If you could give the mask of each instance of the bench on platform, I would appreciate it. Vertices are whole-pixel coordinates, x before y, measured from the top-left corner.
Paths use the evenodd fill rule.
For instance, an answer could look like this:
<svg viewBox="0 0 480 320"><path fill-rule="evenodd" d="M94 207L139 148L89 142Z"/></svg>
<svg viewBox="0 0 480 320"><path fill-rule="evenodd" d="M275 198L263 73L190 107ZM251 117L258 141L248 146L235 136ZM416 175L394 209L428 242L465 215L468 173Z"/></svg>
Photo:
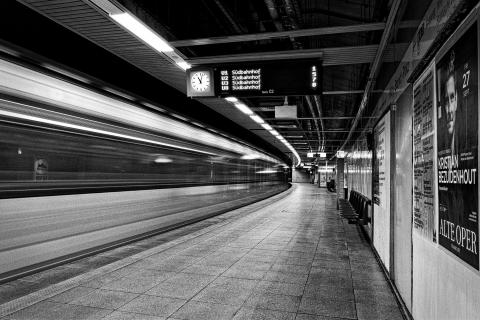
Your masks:
<svg viewBox="0 0 480 320"><path fill-rule="evenodd" d="M349 220L349 223L356 223L365 225L371 220L368 216L369 208L371 205L371 200L362 194L356 191L352 190L350 193L348 200L344 199L339 199L340 209L340 214L345 218Z"/></svg>

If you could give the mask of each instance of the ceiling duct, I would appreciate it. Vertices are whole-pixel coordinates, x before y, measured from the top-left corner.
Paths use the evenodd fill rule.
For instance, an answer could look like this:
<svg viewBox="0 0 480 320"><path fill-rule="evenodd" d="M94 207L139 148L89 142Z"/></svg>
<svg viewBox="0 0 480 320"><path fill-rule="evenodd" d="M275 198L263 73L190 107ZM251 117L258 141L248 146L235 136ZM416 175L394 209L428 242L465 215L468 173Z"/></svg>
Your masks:
<svg viewBox="0 0 480 320"><path fill-rule="evenodd" d="M323 146L322 137L317 121L313 120L315 126L318 139L319 147L318 145L317 152L318 150L319 152L320 146ZM305 96L305 98L309 107L311 113L314 118L315 116L315 114L313 106L309 96Z"/></svg>

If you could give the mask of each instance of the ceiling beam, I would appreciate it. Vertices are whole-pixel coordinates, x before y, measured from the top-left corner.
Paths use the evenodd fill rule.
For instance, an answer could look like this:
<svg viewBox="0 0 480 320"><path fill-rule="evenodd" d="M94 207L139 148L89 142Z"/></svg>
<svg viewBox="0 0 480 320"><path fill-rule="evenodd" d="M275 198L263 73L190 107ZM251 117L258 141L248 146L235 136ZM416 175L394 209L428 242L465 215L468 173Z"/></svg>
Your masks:
<svg viewBox="0 0 480 320"><path fill-rule="evenodd" d="M353 136L353 130L355 130L358 124L367 105L371 90L373 90L374 84L379 71L381 66L381 62L385 59L382 59L386 54L387 49L389 40L390 40L394 24L396 20L397 16L402 0L394 0L391 6L389 14L386 23L386 27L382 35L378 49L372 62L370 67L370 71L367 80L367 82L363 96L355 118L351 126L351 130L348 135L341 147L339 149L343 149Z"/></svg>
<svg viewBox="0 0 480 320"><path fill-rule="evenodd" d="M335 91L323 91L322 94L325 95L339 95L358 94L363 94L364 92L364 90L337 90ZM378 90L371 90L371 93L385 93L389 91L387 90L380 90L376 89Z"/></svg>
<svg viewBox="0 0 480 320"><path fill-rule="evenodd" d="M243 42L252 41L267 40L279 38L301 37L338 34L342 34L356 32L362 32L382 30L386 27L384 22L379 22L377 23L368 23L345 26L327 27L305 29L273 32L268 32L249 34L226 36L193 39L170 41L169 44L175 47L183 47L192 46L209 45L227 43Z"/></svg>
<svg viewBox="0 0 480 320"><path fill-rule="evenodd" d="M310 139L292 138L286 138L290 143L294 144L298 142L302 142L306 141L313 142L318 142L318 139ZM343 139L326 139L323 141L330 142L342 142L345 140Z"/></svg>
<svg viewBox="0 0 480 320"><path fill-rule="evenodd" d="M192 58L186 61L192 65L214 64L236 62L261 61L274 60L297 59L313 58L320 59L323 57L323 49L308 49L304 50L291 50L281 51L261 52L257 53L235 54L224 55L214 56L208 56Z"/></svg>
<svg viewBox="0 0 480 320"><path fill-rule="evenodd" d="M369 63L374 61L379 46L375 44L374 45L354 46L334 47L318 49L288 50L284 51L263 52L240 54L232 54L213 56L196 57L186 60L192 65L203 65L242 62L294 59L322 59L322 66L330 66ZM397 43L393 46L388 46L385 51L384 62L392 62L398 60L398 57L395 58L394 51L402 50L403 47L407 47L408 43Z"/></svg>
<svg viewBox="0 0 480 320"><path fill-rule="evenodd" d="M330 133L345 133L350 131L348 130L322 130L319 132ZM294 131L289 131L284 133L291 134L296 134L296 132ZM297 129L298 135L299 135L304 132L311 132L309 131L298 131ZM357 132L363 132L363 130L357 130ZM286 138L290 136L284 136Z"/></svg>
<svg viewBox="0 0 480 320"><path fill-rule="evenodd" d="M365 91L361 90L338 90L336 91L323 91L322 94L325 95L338 95L355 94L361 94Z"/></svg>
<svg viewBox="0 0 480 320"><path fill-rule="evenodd" d="M310 148L307 146L297 146L296 145L295 150L305 152L309 152L317 148ZM327 151L334 152L335 148L336 147L331 148L328 146L327 145L324 149L324 151ZM300 154L300 156L306 157L306 155L304 154Z"/></svg>
<svg viewBox="0 0 480 320"><path fill-rule="evenodd" d="M366 20L358 16L345 13L346 12L337 12L332 10L320 8L313 8L311 9L305 10L304 14L308 14L312 15L323 14L323 15L335 17L347 20L358 22L366 22Z"/></svg>
<svg viewBox="0 0 480 320"><path fill-rule="evenodd" d="M312 131L295 129L289 130L285 130L285 128L281 128L283 129L275 129L280 133L286 138L289 137L284 135L293 135L297 134L299 135L305 133L312 133ZM350 131L348 130L324 130L320 132L331 133L346 133ZM265 129L261 129L253 128L255 129L250 129L248 130L255 131L265 131ZM357 133L363 132L363 130L355 130L355 132L359 132ZM368 129L372 129L370 128L365 128Z"/></svg>
<svg viewBox="0 0 480 320"><path fill-rule="evenodd" d="M383 22L377 22L373 23L366 23L343 26L325 27L304 29L283 31L270 32L225 36L191 39L169 41L169 44L177 48L206 45L211 45L227 43L232 43L253 41L268 40L280 38L295 38L299 37L316 36L339 34L343 34L359 32L379 31L384 29L386 24ZM409 28L418 26L418 21L412 21L402 21L399 28Z"/></svg>
<svg viewBox="0 0 480 320"><path fill-rule="evenodd" d="M318 152L316 151L322 152L322 151L316 150L318 149L317 147L311 148L309 148L305 146L294 146L297 151L302 151L302 153L299 152L300 156L302 156L304 157L308 155L304 153L314 152ZM335 148L332 148L326 147L324 148L323 148L323 152L329 152L334 152Z"/></svg>
<svg viewBox="0 0 480 320"><path fill-rule="evenodd" d="M356 117L354 116L337 116L329 117L326 116L322 117L300 117L292 119L288 119L268 118L263 118L264 120L269 121L286 121L305 120L346 120L353 119ZM360 117L363 119L374 119L378 118L373 116L370 116L366 117Z"/></svg>
<svg viewBox="0 0 480 320"><path fill-rule="evenodd" d="M276 129L284 138L288 138L288 135L298 135L311 133L311 131L301 130L282 130ZM338 131L324 131L322 132L329 133L346 133L350 131L348 130L340 130ZM363 130L356 130L354 131L358 133L363 132ZM365 130L369 130L367 127Z"/></svg>

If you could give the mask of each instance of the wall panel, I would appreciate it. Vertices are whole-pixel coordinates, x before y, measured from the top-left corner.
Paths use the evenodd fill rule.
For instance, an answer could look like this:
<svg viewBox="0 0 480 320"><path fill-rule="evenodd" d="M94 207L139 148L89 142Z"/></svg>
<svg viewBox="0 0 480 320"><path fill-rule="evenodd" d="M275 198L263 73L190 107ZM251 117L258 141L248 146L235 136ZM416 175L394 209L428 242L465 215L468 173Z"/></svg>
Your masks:
<svg viewBox="0 0 480 320"><path fill-rule="evenodd" d="M391 215L390 206L391 200L390 196L391 188L391 160L390 156L391 152L391 112L389 111L379 120L374 129L374 156L372 172L373 232L373 244L386 269L390 272L391 258Z"/></svg>
<svg viewBox="0 0 480 320"><path fill-rule="evenodd" d="M411 240L412 228L412 215L411 211L412 205L412 86L410 85L400 97L396 104L395 121L395 174L394 197L393 230L394 280L398 289L402 296L407 308L411 309L411 274L412 244Z"/></svg>
<svg viewBox="0 0 480 320"><path fill-rule="evenodd" d="M415 227L412 239L413 250L412 313L414 319L480 319L480 275L471 259L467 259L465 255L450 252L449 248L444 247L437 242L441 235L439 232L437 238L425 237L425 233L417 232ZM456 73L460 82L457 87L458 93L459 112L458 117L465 113L465 108L472 108L472 101L465 98L473 92L478 95L478 45L476 51L475 63L468 59L466 50L459 50L453 54L451 48L456 48L455 43L473 26L477 31L476 41L468 41L469 44L478 43L478 17L478 6L441 49L435 58L436 80L436 96L434 108L437 112L434 123L438 126L442 125L446 126L441 130L435 129L436 142L440 142L445 138L448 118L445 100L446 83L445 70ZM461 138L457 138L457 142L463 143L470 142L478 162L478 151L470 133ZM460 216L466 212L457 205L447 207L453 215ZM451 184L443 183L440 187L444 188L443 192L450 190ZM438 64L446 56L449 62L443 69L444 64ZM474 125L458 125L458 128L466 130ZM435 209L436 221L439 222L439 207ZM470 71L471 81L467 83L466 71ZM477 192L467 191L470 196L478 196ZM478 98L473 106L478 111ZM439 168L435 168L435 177L438 177ZM479 132L473 134L474 140ZM438 157L434 157L438 165ZM436 195L435 203L439 202ZM472 120L470 115L466 120ZM446 149L438 147L440 151ZM478 256L474 262L478 263ZM468 93L464 92L468 88Z"/></svg>

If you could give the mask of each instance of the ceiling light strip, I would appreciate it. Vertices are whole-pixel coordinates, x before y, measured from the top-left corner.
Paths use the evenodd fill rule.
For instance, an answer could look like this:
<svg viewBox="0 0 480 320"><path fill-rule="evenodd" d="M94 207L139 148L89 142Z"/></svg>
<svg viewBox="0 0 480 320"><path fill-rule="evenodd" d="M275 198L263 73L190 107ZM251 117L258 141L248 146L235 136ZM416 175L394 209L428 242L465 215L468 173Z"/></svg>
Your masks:
<svg viewBox="0 0 480 320"><path fill-rule="evenodd" d="M297 152L288 141L275 130L258 115L254 112L245 104L241 102L238 98L234 97L226 97L225 100L231 103L238 109L248 116L254 121L263 127L267 131L271 134L286 146L295 156L297 162L295 166L299 166L301 163L301 158Z"/></svg>
<svg viewBox="0 0 480 320"><path fill-rule="evenodd" d="M151 47L157 51L162 53L174 51L173 47L170 46L167 41L162 38L134 16L127 12L111 14L109 16L123 27L136 36Z"/></svg>
<svg viewBox="0 0 480 320"><path fill-rule="evenodd" d="M119 7L113 2L106 0L89 0L99 8L107 13L111 19L112 19L122 27L143 42L158 52L166 56L169 60L180 68L185 71L191 67L191 64L185 61L182 57L181 53L175 51L174 47L166 40L137 17L124 9Z"/></svg>

